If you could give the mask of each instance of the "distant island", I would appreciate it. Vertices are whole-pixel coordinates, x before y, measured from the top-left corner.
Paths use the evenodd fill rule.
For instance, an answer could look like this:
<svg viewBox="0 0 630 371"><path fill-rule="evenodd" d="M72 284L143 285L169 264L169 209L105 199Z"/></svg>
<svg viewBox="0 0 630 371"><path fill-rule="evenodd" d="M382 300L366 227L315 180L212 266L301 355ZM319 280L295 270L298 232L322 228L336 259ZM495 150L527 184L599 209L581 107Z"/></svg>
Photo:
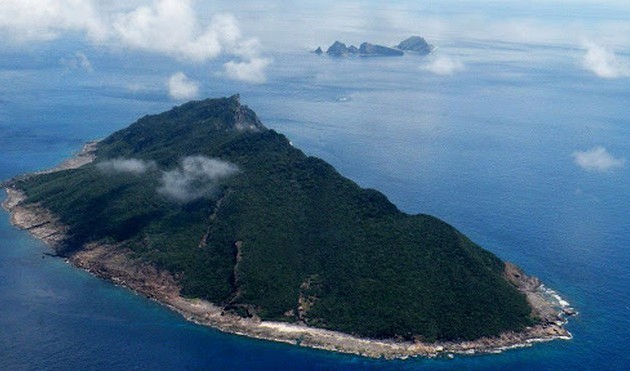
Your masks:
<svg viewBox="0 0 630 371"><path fill-rule="evenodd" d="M500 260L445 222L428 215L403 213L380 192L359 187L321 159L308 156L293 146L285 136L265 127L254 112L234 97L189 102L160 114L146 116L99 142L89 143L79 155L52 170L17 177L2 184L8 195L3 207L10 212L12 223L47 242L58 254L76 266L163 303L190 320L236 334L373 357L397 358L492 352L546 340L572 338L564 326L567 316L576 313L552 291L514 265Z"/></svg>
<svg viewBox="0 0 630 371"><path fill-rule="evenodd" d="M352 45L348 47L346 44L336 40L327 50L326 54L333 57L343 57L356 55L364 57L375 56L401 56L408 52L413 52L420 55L428 55L434 50L434 46L428 44L426 40L419 36L412 36L404 40L394 47L389 47L381 45L364 42L358 47ZM320 46L313 52L320 55L324 53Z"/></svg>

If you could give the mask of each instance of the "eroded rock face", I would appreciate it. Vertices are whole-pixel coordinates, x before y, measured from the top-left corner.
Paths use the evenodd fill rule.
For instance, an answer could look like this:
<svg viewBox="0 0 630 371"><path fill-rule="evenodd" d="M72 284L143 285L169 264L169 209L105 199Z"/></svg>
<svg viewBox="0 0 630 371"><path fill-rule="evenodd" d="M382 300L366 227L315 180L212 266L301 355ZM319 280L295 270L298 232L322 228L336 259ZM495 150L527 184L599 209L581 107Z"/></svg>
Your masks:
<svg viewBox="0 0 630 371"><path fill-rule="evenodd" d="M434 48L432 45L428 44L426 40L419 36L412 36L400 42L396 47L401 50L408 51L412 51L417 52L421 54L429 54Z"/></svg>
<svg viewBox="0 0 630 371"><path fill-rule="evenodd" d="M349 54L348 48L347 48L346 44L338 41L336 41L327 49L326 53L331 56L337 57L341 57Z"/></svg>
<svg viewBox="0 0 630 371"><path fill-rule="evenodd" d="M404 52L393 48L386 47L381 45L377 45L365 42L360 45L359 52L361 56L400 56L404 55Z"/></svg>
<svg viewBox="0 0 630 371"><path fill-rule="evenodd" d="M79 251L72 254L68 259L76 266L82 268L100 277L131 288L150 298L165 302L179 297L180 291L176 277L169 272L157 268L153 265L133 258L131 252L114 245L96 244L89 244Z"/></svg>
<svg viewBox="0 0 630 371"><path fill-rule="evenodd" d="M544 287L542 283L537 277L529 276L522 271L519 267L506 261L505 266L504 274L507 280L515 286L525 295L532 309L532 314L540 320L540 331L547 332L551 335L558 335L569 336L568 332L562 326L566 320L564 317L576 315L578 313L564 301L554 292Z"/></svg>
<svg viewBox="0 0 630 371"><path fill-rule="evenodd" d="M11 215L11 223L16 226L26 230L34 236L42 240L53 249L57 251L62 245L65 240L68 228L60 222L58 218L48 211L37 204L25 204L26 195L21 190L6 187L7 199L2 205Z"/></svg>

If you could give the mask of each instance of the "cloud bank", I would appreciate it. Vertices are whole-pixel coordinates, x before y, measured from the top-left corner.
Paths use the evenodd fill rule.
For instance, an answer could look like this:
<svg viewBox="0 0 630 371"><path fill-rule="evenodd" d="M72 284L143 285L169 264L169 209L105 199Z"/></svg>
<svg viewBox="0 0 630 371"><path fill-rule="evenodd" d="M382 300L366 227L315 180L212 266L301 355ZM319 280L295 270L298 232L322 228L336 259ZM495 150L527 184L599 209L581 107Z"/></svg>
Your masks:
<svg viewBox="0 0 630 371"><path fill-rule="evenodd" d="M572 154L575 164L587 171L602 172L611 170L615 168L623 167L625 163L625 158L617 158L610 154L603 146L598 146L589 150L583 151L577 151Z"/></svg>
<svg viewBox="0 0 630 371"><path fill-rule="evenodd" d="M173 99L180 100L189 100L197 97L199 90L199 85L196 81L190 80L183 72L178 72L171 76L168 81L168 86L169 94Z"/></svg>
<svg viewBox="0 0 630 371"><path fill-rule="evenodd" d="M266 81L265 72L266 67L271 63L271 60L266 58L255 58L247 62L238 62L230 61L224 65L227 76L235 80L251 83L263 83Z"/></svg>
<svg viewBox="0 0 630 371"><path fill-rule="evenodd" d="M156 169L157 165L151 161L146 161L138 159L131 159L119 158L101 162L96 165L100 171L106 174L123 173L136 175L140 175Z"/></svg>
<svg viewBox="0 0 630 371"><path fill-rule="evenodd" d="M445 56L437 56L433 61L426 65L422 67L422 69L438 75L451 75L457 72L464 71L465 67L463 63L457 59L451 57Z"/></svg>
<svg viewBox="0 0 630 371"><path fill-rule="evenodd" d="M600 77L611 79L623 77L630 77L630 66L625 61L619 60L614 52L602 46L591 42L588 42L583 45L586 47L586 52L583 58L582 64L584 68Z"/></svg>
<svg viewBox="0 0 630 371"><path fill-rule="evenodd" d="M161 185L158 189L159 193L169 198L179 202L189 202L199 198L211 196L217 191L220 182L238 173L239 170L237 166L228 162L203 156L191 156L184 158L178 168L163 173L161 179Z"/></svg>
<svg viewBox="0 0 630 371"><path fill-rule="evenodd" d="M262 57L261 46L257 39L244 37L234 16L228 13L211 16L209 21L202 23L190 0L154 0L145 5L130 6L123 2L100 2L96 0L3 0L0 6L0 29L16 42L39 41L47 41L72 33L84 34L90 42L99 45L115 46L168 56L175 59L192 63L203 63L224 55L233 59L224 66L227 77L247 82L264 82L264 70L271 61Z"/></svg>
<svg viewBox="0 0 630 371"><path fill-rule="evenodd" d="M15 41L21 42L33 40L44 41L56 38L65 32L85 32L92 41L104 41L108 35L108 27L103 21L94 2L87 0L2 0L0 7L0 29L8 32Z"/></svg>
<svg viewBox="0 0 630 371"><path fill-rule="evenodd" d="M117 15L113 25L113 30L120 41L128 47L146 51L170 55L176 58L197 62L201 62L215 58L225 49L230 49L241 41L241 35L235 18L229 14L214 15L209 25L203 27L198 23L196 15L189 0L161 0L149 6L140 6L130 12Z"/></svg>

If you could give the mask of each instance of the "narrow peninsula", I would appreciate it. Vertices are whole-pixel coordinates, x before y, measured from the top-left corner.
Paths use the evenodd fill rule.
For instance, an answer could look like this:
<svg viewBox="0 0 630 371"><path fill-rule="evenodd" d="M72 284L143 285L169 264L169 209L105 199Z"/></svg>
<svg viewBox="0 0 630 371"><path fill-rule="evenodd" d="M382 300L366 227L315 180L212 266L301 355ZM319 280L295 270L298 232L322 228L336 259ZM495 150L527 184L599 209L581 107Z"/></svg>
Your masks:
<svg viewBox="0 0 630 371"><path fill-rule="evenodd" d="M181 313L187 319L235 334L372 357L398 358L495 351L555 339L571 338L564 325L572 309L539 281L483 249L445 222L428 215L403 213L377 190L364 189L338 173L332 166L293 147L285 136L265 127L252 110L241 104L238 96L187 103L160 114L148 116L98 142L88 144L77 158L49 171L22 176L3 183L8 195L3 205L11 214L12 223L39 238L74 265L154 299Z"/></svg>

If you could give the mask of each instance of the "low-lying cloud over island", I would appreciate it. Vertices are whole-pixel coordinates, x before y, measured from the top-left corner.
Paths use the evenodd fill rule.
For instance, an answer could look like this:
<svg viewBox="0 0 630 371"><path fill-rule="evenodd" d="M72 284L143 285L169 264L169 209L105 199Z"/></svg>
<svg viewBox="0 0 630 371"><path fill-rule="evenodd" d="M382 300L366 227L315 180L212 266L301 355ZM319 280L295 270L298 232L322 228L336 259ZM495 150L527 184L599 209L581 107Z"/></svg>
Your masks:
<svg viewBox="0 0 630 371"><path fill-rule="evenodd" d="M163 172L160 180L161 185L158 189L159 193L178 202L189 202L196 199L208 196L212 196L218 189L220 182L238 173L239 169L236 165L229 162L203 156L190 156L182 159L179 167L169 171Z"/></svg>
<svg viewBox="0 0 630 371"><path fill-rule="evenodd" d="M201 198L214 196L218 190L221 182L240 172L238 166L230 162L204 156L189 156L181 159L179 166L171 170L157 172L159 168L156 162L133 158L118 158L97 163L96 167L102 173L108 176L118 174L135 175L137 176L152 172L158 177L159 185L155 191L173 201L185 203Z"/></svg>
<svg viewBox="0 0 630 371"><path fill-rule="evenodd" d="M106 174L123 173L140 175L152 170L156 170L157 166L155 162L132 158L129 159L125 158L118 158L97 163L96 167L102 172Z"/></svg>

